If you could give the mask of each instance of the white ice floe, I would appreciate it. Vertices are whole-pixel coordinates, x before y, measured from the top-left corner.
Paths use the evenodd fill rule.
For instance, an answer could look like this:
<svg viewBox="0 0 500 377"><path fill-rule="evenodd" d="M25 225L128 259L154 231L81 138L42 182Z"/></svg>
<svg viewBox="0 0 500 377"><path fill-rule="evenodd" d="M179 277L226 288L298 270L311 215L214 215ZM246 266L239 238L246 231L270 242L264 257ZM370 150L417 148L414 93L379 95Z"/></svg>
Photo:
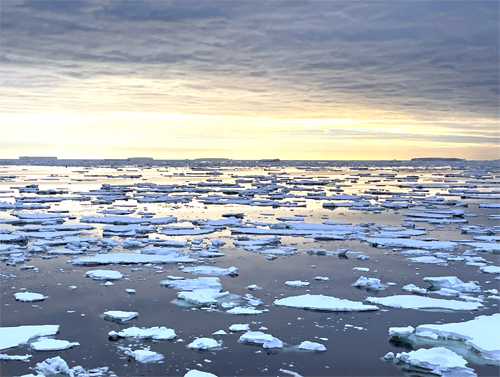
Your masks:
<svg viewBox="0 0 500 377"><path fill-rule="evenodd" d="M31 339L39 337L46 336L56 335L59 330L59 325L34 325L30 326L6 327L0 327L0 350L11 348L26 343Z"/></svg>
<svg viewBox="0 0 500 377"><path fill-rule="evenodd" d="M421 295L427 294L427 289L418 287L414 284L408 284L402 287L402 290L416 294L423 294Z"/></svg>
<svg viewBox="0 0 500 377"><path fill-rule="evenodd" d="M314 342L308 341L303 341L298 347L299 349L313 351L326 351L326 347L322 344Z"/></svg>
<svg viewBox="0 0 500 377"><path fill-rule="evenodd" d="M112 224L117 225L140 224L167 224L177 222L177 218L172 216L173 217L153 218L140 218L128 216L109 215L111 216L98 217L90 216L85 216L81 218L80 222L91 223Z"/></svg>
<svg viewBox="0 0 500 377"><path fill-rule="evenodd" d="M180 289L184 291L192 291L200 289L222 289L222 285L220 282L220 278L216 277L199 277L194 279L188 279L164 280L160 281L160 285L164 285L168 287L176 289Z"/></svg>
<svg viewBox="0 0 500 377"><path fill-rule="evenodd" d="M0 354L0 360L17 360L21 361L28 362L32 355L27 354L23 356L21 355L16 355Z"/></svg>
<svg viewBox="0 0 500 377"><path fill-rule="evenodd" d="M483 306L481 303L452 300L440 299L411 295L394 295L396 296L378 297L369 297L365 300L369 302L395 308L414 309L425 309L448 310L476 310Z"/></svg>
<svg viewBox="0 0 500 377"><path fill-rule="evenodd" d="M500 361L500 337L496 336L500 333L500 314L496 313L489 316L479 316L469 321L456 323L440 324L427 324L421 325L416 328L415 335L422 337L434 339L438 338L462 341L469 347L479 352L485 358L496 361Z"/></svg>
<svg viewBox="0 0 500 377"><path fill-rule="evenodd" d="M381 283L380 279L374 278L369 278L362 276L354 283L355 288L356 287L374 290L380 290L384 288L382 284Z"/></svg>
<svg viewBox="0 0 500 377"><path fill-rule="evenodd" d="M456 248L458 244L456 242L446 241L425 241L409 239L401 239L381 238L371 237L364 240L371 245L385 248L389 247L400 248L411 248L415 249L438 250L452 250Z"/></svg>
<svg viewBox="0 0 500 377"><path fill-rule="evenodd" d="M272 342L274 338L271 334L267 334L259 331L250 331L243 334L239 337L239 342L243 343L256 344L264 344L267 342Z"/></svg>
<svg viewBox="0 0 500 377"><path fill-rule="evenodd" d="M229 292L220 292L220 289L196 289L192 291L182 291L177 294L178 298L194 305L205 306L209 306L217 303L217 299L221 297L229 295Z"/></svg>
<svg viewBox="0 0 500 377"><path fill-rule="evenodd" d="M220 347L220 345L216 340L212 338L208 338L204 337L205 338L197 338L189 344L187 346L188 348L193 349L199 349L203 350Z"/></svg>
<svg viewBox="0 0 500 377"><path fill-rule="evenodd" d="M242 307L234 307L226 312L226 313L231 314L242 315L261 314L265 312L264 310L260 310L252 308Z"/></svg>
<svg viewBox="0 0 500 377"><path fill-rule="evenodd" d="M309 286L310 284L309 282L305 282L298 280L294 280L296 281L286 281L285 284L286 285L288 286L300 288L301 287Z"/></svg>
<svg viewBox="0 0 500 377"><path fill-rule="evenodd" d="M112 331L108 332L108 336L114 338L118 337L125 338L154 339L152 340L168 340L173 339L177 336L174 329L163 327L140 328L138 327L132 327L124 329L118 332Z"/></svg>
<svg viewBox="0 0 500 377"><path fill-rule="evenodd" d="M146 363L157 362L163 360L165 357L161 354L157 353L153 351L150 351L149 347L145 349L134 350L136 351L129 350L125 350L125 354L132 357L137 361L141 363Z"/></svg>
<svg viewBox="0 0 500 377"><path fill-rule="evenodd" d="M119 280L123 278L123 276L119 271L105 270L91 270L93 271L88 271L86 272L86 276L90 277L94 280Z"/></svg>
<svg viewBox="0 0 500 377"><path fill-rule="evenodd" d="M173 253L168 255L150 255L130 253L99 254L94 256L80 258L72 260L71 263L75 265L94 265L117 264L130 264L135 263L139 264L152 263L157 263L161 264L166 263L182 263L195 262L196 260L185 256L181 256L177 253Z"/></svg>
<svg viewBox="0 0 500 377"><path fill-rule="evenodd" d="M500 243L492 242L465 242L464 244L467 246L473 247L474 249L479 251L488 252L496 254L500 254Z"/></svg>
<svg viewBox="0 0 500 377"><path fill-rule="evenodd" d="M188 371L183 377L218 377L217 375L207 372L192 369Z"/></svg>
<svg viewBox="0 0 500 377"><path fill-rule="evenodd" d="M444 288L451 289L460 292L481 292L481 287L478 282L472 281L465 283L456 276L444 276L440 277L424 277L423 280L431 284L431 288L435 289L439 289Z"/></svg>
<svg viewBox="0 0 500 377"><path fill-rule="evenodd" d="M229 330L233 332L244 331L249 331L250 329L250 325L248 324L234 324L229 327Z"/></svg>
<svg viewBox="0 0 500 377"><path fill-rule="evenodd" d="M434 256L418 256L420 257L407 258L408 261L415 263L434 264L446 264L448 260L444 259L438 258Z"/></svg>
<svg viewBox="0 0 500 377"><path fill-rule="evenodd" d="M279 339L275 337L274 336L271 340L264 343L263 343L262 347L266 349L283 348L283 342Z"/></svg>
<svg viewBox="0 0 500 377"><path fill-rule="evenodd" d="M225 269L223 268L212 266L197 266L193 267L185 267L181 269L182 272L195 274L214 275L233 275L237 274L238 268L237 268L233 266Z"/></svg>
<svg viewBox="0 0 500 377"><path fill-rule="evenodd" d="M364 267L354 267L351 269L364 272L369 272L370 270L370 268Z"/></svg>
<svg viewBox="0 0 500 377"><path fill-rule="evenodd" d="M500 274L500 267L498 266L482 266L481 268L480 266L480 271L484 273L493 274Z"/></svg>
<svg viewBox="0 0 500 377"><path fill-rule="evenodd" d="M410 336L415 330L415 328L411 326L406 326L408 327L393 327L389 328L389 336L394 337L398 337L402 338Z"/></svg>
<svg viewBox="0 0 500 377"><path fill-rule="evenodd" d="M317 310L334 311L365 311L378 310L378 307L373 305L366 305L361 302L321 295L315 295L305 294L307 295L293 296L275 300L274 304L278 306L282 306Z"/></svg>
<svg viewBox="0 0 500 377"><path fill-rule="evenodd" d="M70 369L65 360L58 356L45 360L42 362L36 364L36 369L38 376L66 375L71 375L73 371Z"/></svg>
<svg viewBox="0 0 500 377"><path fill-rule="evenodd" d="M56 351L68 349L81 344L77 342L70 342L65 340L61 340L45 338L40 338L35 342L31 343L30 346L33 350L38 351Z"/></svg>
<svg viewBox="0 0 500 377"><path fill-rule="evenodd" d="M17 301L27 302L42 301L49 297L47 296L42 295L44 294L29 292L18 292L13 294L15 295L14 296Z"/></svg>
<svg viewBox="0 0 500 377"><path fill-rule="evenodd" d="M421 349L414 351L398 353L393 361L397 363L402 363L409 364L410 366L428 370L433 374L441 376L450 376L454 375L467 376L476 376L473 369L466 367L467 361L456 353L444 347L437 347L429 349Z"/></svg>
<svg viewBox="0 0 500 377"><path fill-rule="evenodd" d="M139 313L137 312L120 311L116 310L111 310L113 311L107 311L103 313L105 319L118 321L121 322L125 322L133 319L137 317L138 317Z"/></svg>

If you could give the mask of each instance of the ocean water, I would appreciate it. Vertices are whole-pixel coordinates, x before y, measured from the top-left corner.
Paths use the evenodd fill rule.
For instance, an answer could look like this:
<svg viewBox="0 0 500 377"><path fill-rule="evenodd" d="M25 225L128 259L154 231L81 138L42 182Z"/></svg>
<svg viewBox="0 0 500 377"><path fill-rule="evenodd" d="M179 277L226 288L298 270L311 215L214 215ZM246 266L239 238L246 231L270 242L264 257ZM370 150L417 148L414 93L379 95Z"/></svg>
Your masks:
<svg viewBox="0 0 500 377"><path fill-rule="evenodd" d="M487 265L499 266L499 252L484 252L464 244L480 234L463 232L461 226L476 226L494 235L499 229L498 208L479 208L481 203L498 203L500 179L487 167L474 171L443 166L404 167L398 168L382 166L361 170L352 167L314 168L285 166L267 168L231 166L190 169L186 167L88 167L0 166L0 202L38 202L51 208L30 210L6 209L0 211L0 230L21 233L20 226L11 223L17 213L47 213L65 210L64 225L89 224L95 228L80 236L102 239L104 224L80 222L84 216L103 216L102 210L125 209L135 211L128 216L140 217L139 212L154 213L153 217L176 216L178 225L190 225L197 220L220 220L225 212L245 213L238 228L281 229L280 244L271 248L291 247L296 249L292 255L279 255L273 260L267 259L265 250L247 250L232 243L239 237L233 227L222 227L211 233L199 235L161 235L162 224L146 235L103 237L116 242L111 248L90 244L94 250L78 256L62 255L49 259L47 251L28 252L27 248L44 240L28 235L28 242L16 244L22 260L15 261L7 253L3 254L0 321L2 327L51 324L61 326L55 338L81 343L69 350L35 352L27 344L1 351L9 355L32 355L28 362L1 360L1 376L18 376L35 372L36 363L59 355L72 367L79 365L86 369L106 366L118 376L182 376L191 368L223 376L284 376L291 371L303 376L390 376L419 375L425 371L411 371L383 360L383 355L431 346L419 343L397 343L389 339L388 328L433 323L460 322L499 312L497 295L484 291L499 288L497 274L482 273L477 265L468 265L458 258L469 249ZM306 294L331 296L366 303L365 298L409 294L401 289L406 283L428 288L425 276L457 276L464 282L477 281L482 291L468 294L482 301L480 310L460 311L403 309L380 306L378 311L358 312L321 311L275 306L275 299ZM407 214L462 210L463 214L449 219L467 220L467 224L434 224L423 221L414 222L414 228L424 233L410 238L457 242L452 250L430 250L430 256L447 251L443 264L412 263L399 247L374 247L363 241L360 232L334 240L317 240L293 231L301 221L279 221L279 217L303 218L305 223L320 224L326 222L362 225L372 237L384 230L404 231L402 224L412 221ZM221 304L203 307L177 301L177 290L158 284L170 275L194 278L201 276L182 272L182 266L238 267L238 276L219 276L223 291L229 291L241 306L249 304L243 297L249 293L263 302L255 307L265 312L255 315L230 315ZM98 253L139 253L157 238L187 242L181 254L197 259L195 263L169 264L82 266L69 263L74 259ZM110 340L107 333L132 326L144 327L163 326L175 329L178 337L168 342L127 338ZM249 323L252 331L262 330L284 342L284 348L273 349L237 342L242 333L231 333L228 328L234 323ZM498 376L498 365L461 346L461 342L447 341L446 346L461 353L478 376ZM352 195L371 202L366 210L349 207L324 208L322 203L335 201L318 196ZM120 271L126 277L109 286L85 276L85 272L96 269ZM164 356L163 363L141 363L128 356L126 351L147 348ZM140 317L126 324L103 319L106 310L137 311ZM193 350L185 347L197 337L211 337L222 342L218 350ZM375 292L352 286L360 276L380 279L386 288ZM13 294L24 289L49 296L44 301L28 303L15 300ZM201 250L206 251L213 239L226 243L216 249L225 256L204 259L196 254ZM327 350L320 353L300 350L296 347L305 340L322 343ZM390 209L381 206L389 198L406 198L411 208ZM179 202L140 203L136 199L147 196L177 198ZM284 285L291 280L308 281L310 285L300 288ZM142 247L124 248L123 241L142 241ZM459 298L429 293L429 297L466 301ZM38 191L21 193L27 185L37 185ZM91 190L109 190L115 193L113 198ZM89 200L60 200L62 197L87 197ZM334 253L340 249L347 249L346 258ZM310 249L325 249L327 255L319 255ZM252 292L246 286L257 284L261 288ZM222 328L228 335L211 335ZM127 294L127 288L136 288L137 294ZM314 280L316 276L329 277L327 281ZM249 235L253 238L264 238L272 235ZM369 256L367 260L356 259L360 255ZM367 267L367 273L353 267ZM37 269L21 269L24 264Z"/></svg>

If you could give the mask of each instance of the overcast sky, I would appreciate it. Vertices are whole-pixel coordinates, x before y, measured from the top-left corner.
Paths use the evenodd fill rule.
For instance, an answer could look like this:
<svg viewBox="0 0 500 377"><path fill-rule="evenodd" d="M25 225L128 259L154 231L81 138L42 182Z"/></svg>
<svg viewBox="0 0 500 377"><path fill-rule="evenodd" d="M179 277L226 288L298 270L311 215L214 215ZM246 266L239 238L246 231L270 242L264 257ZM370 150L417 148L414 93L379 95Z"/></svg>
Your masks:
<svg viewBox="0 0 500 377"><path fill-rule="evenodd" d="M1 0L1 115L0 158L16 158L21 155L53 155L63 158L103 158L141 156L169 158L227 157L234 158L333 159L404 159L426 156L499 159L499 1L220 1L197 1Z"/></svg>

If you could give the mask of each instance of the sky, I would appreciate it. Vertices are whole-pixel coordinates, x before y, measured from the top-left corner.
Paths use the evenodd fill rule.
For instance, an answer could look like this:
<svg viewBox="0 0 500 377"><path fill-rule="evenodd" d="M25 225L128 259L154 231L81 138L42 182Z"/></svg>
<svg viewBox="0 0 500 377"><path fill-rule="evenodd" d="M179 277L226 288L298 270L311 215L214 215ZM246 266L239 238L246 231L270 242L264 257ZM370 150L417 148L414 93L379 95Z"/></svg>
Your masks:
<svg viewBox="0 0 500 377"><path fill-rule="evenodd" d="M499 1L466 1L331 1L220 1L2 0L0 4L0 158L17 158L21 156L56 156L60 158L108 158L151 157L159 159L223 158L244 159L279 158L283 159L384 160L423 157L456 157L476 160L500 158L499 74Z"/></svg>

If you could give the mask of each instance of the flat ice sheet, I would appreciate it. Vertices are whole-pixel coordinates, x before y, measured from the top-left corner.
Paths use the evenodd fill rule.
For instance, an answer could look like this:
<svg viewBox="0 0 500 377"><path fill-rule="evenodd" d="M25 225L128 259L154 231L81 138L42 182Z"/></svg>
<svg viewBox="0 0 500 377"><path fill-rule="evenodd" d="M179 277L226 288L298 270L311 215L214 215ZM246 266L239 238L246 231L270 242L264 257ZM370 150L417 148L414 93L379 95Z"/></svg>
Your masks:
<svg viewBox="0 0 500 377"><path fill-rule="evenodd" d="M5 327L0 327L0 350L11 348L26 343L31 339L38 337L45 336L56 335L59 330L59 325L33 325L29 326Z"/></svg>
<svg viewBox="0 0 500 377"><path fill-rule="evenodd" d="M278 306L282 306L299 308L320 310L329 311L365 311L378 310L378 307L374 305L366 305L360 302L328 296L320 295L315 295L305 294L307 295L293 296L275 300L274 304Z"/></svg>
<svg viewBox="0 0 500 377"><path fill-rule="evenodd" d="M365 300L372 303L395 308L414 309L432 309L455 310L476 310L483 306L482 304L474 302L467 302L455 300L438 299L413 295L394 295L396 296L378 297L369 297Z"/></svg>

